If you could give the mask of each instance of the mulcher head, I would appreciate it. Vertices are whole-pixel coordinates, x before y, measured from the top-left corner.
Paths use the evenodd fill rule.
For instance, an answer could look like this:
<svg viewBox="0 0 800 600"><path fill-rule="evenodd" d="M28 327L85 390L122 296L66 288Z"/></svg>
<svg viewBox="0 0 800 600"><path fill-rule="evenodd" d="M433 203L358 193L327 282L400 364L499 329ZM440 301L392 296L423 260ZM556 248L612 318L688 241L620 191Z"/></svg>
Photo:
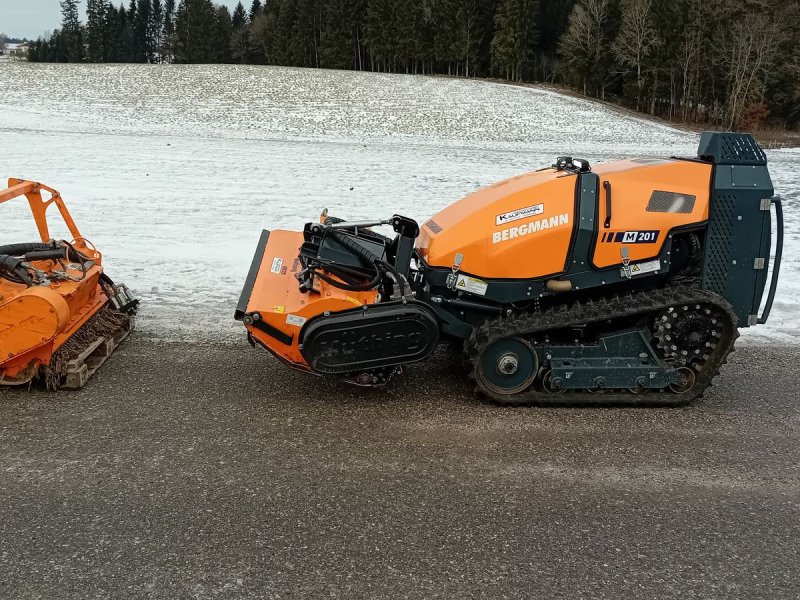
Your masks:
<svg viewBox="0 0 800 600"><path fill-rule="evenodd" d="M0 245L0 385L19 385L39 380L49 391L60 388L77 389L81 387L133 328L138 303L125 285L116 285L103 271L101 254L78 230L58 192L39 183L10 179L8 189L0 192L0 203L22 196L27 198L42 242ZM72 237L72 241L50 239L46 212L51 204L56 205Z"/></svg>

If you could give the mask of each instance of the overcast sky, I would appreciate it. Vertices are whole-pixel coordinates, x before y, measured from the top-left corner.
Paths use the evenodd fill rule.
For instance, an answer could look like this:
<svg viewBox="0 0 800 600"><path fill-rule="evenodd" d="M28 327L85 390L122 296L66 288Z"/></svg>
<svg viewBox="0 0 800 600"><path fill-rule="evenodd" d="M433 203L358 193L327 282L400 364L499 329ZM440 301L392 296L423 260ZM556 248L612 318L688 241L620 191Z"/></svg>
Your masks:
<svg viewBox="0 0 800 600"><path fill-rule="evenodd" d="M11 37L22 37L35 38L47 31L57 28L60 23L60 5L59 0L0 0L0 33L4 33ZM215 0L215 4L224 4L233 9L239 0ZM85 0L81 0L81 19L85 22ZM123 0L111 0L115 5L119 5ZM242 3L249 9L250 0ZM124 0L126 7L130 0Z"/></svg>

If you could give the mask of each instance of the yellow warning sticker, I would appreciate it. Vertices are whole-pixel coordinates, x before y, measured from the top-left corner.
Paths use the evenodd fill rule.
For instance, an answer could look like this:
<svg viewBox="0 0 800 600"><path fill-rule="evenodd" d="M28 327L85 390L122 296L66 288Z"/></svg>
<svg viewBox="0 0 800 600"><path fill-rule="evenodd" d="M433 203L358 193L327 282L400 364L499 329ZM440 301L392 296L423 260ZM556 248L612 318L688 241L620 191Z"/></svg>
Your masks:
<svg viewBox="0 0 800 600"><path fill-rule="evenodd" d="M274 306L274 312L279 313L285 313L286 309L285 306L281 305L278 305Z"/></svg>
<svg viewBox="0 0 800 600"><path fill-rule="evenodd" d="M354 304L358 306L361 306L362 303L356 299L350 296L346 296L346 300L347 300Z"/></svg>
<svg viewBox="0 0 800 600"><path fill-rule="evenodd" d="M657 272L661 269L660 259L655 259L650 261L633 264L629 266L631 276L632 275L639 275ZM622 275L626 277L624 267L621 271Z"/></svg>
<svg viewBox="0 0 800 600"><path fill-rule="evenodd" d="M487 282L473 277L462 275L458 275L456 285L456 289L459 290L482 296L486 294L488 286Z"/></svg>

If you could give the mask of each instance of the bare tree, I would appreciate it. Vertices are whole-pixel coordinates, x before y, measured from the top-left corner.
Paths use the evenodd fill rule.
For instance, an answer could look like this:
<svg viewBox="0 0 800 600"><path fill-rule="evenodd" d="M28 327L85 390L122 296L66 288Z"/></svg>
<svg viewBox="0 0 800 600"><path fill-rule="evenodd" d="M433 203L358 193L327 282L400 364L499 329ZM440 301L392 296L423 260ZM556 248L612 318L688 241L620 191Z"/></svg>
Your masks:
<svg viewBox="0 0 800 600"><path fill-rule="evenodd" d="M4 33L0 33L0 54L5 54L5 47L8 41L8 37Z"/></svg>
<svg viewBox="0 0 800 600"><path fill-rule="evenodd" d="M248 55L250 48L250 34L245 26L233 31L231 39L231 49L232 57L243 64L247 62Z"/></svg>
<svg viewBox="0 0 800 600"><path fill-rule="evenodd" d="M700 76L699 61L702 51L702 39L696 28L690 27L685 34L678 51L678 58L682 79L681 116L684 121L688 121L692 112L696 107Z"/></svg>
<svg viewBox="0 0 800 600"><path fill-rule="evenodd" d="M604 45L605 39L605 25L609 18L609 0L583 0L575 5L569 19L569 25L561 39L559 50L568 68L577 72L582 80L583 91L585 95L591 78L600 77L600 86L604 89L602 74L598 72L598 66L605 51Z"/></svg>
<svg viewBox="0 0 800 600"><path fill-rule="evenodd" d="M621 66L635 69L637 85L636 110L640 110L640 104L643 86L643 65L645 60L659 43L652 17L652 0L624 0L621 27L612 49Z"/></svg>
<svg viewBox="0 0 800 600"><path fill-rule="evenodd" d="M261 53L266 64L270 64L274 37L273 32L274 27L271 18L263 12L260 12L253 18L249 32L249 36L247 40L243 39L239 41L240 50L246 51L248 42L250 46L257 50Z"/></svg>
<svg viewBox="0 0 800 600"><path fill-rule="evenodd" d="M727 118L727 126L731 128L736 127L744 110L752 103L763 101L769 67L778 49L778 24L769 14L752 14L745 19L738 19L731 24L723 46L722 64L726 67L728 87Z"/></svg>

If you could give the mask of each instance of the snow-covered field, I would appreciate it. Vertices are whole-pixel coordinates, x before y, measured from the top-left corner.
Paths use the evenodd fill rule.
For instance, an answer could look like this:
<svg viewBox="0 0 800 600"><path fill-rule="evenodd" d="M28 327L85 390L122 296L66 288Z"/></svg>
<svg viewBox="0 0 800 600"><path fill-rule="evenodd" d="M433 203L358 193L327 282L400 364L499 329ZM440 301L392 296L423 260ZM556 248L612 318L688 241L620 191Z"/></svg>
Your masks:
<svg viewBox="0 0 800 600"><path fill-rule="evenodd" d="M39 65L2 60L0 74L0 175L37 179L61 190L82 231L105 252L109 275L134 287L143 302L141 328L162 336L229 338L243 334L232 314L261 228L299 228L328 206L335 215L361 219L402 213L422 220L468 192L502 178L550 164L558 153L582 156L594 162L636 155L694 155L697 136L624 114L598 104L544 90L462 80L249 66ZM787 198L788 231L782 280L770 324L747 336L791 343L800 341L797 304L800 296L800 219L792 202L800 193L800 149L769 152L776 190ZM14 243L37 237L23 202L1 207L0 238Z"/></svg>

